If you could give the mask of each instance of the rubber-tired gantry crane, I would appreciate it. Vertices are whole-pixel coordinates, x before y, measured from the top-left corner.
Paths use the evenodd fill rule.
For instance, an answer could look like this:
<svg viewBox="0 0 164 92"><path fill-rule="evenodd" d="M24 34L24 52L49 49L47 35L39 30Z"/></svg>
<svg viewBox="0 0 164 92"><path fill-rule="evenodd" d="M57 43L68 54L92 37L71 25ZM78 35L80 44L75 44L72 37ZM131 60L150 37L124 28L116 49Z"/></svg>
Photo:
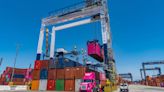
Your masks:
<svg viewBox="0 0 164 92"><path fill-rule="evenodd" d="M143 72L141 71L145 71L145 72L148 70L158 70L159 74L156 76L161 75L161 68L160 67L156 67L154 68L145 68L145 70L144 69L140 69L141 80L142 79L143 81Z"/></svg>
<svg viewBox="0 0 164 92"><path fill-rule="evenodd" d="M36 59L39 61L42 53L42 49L44 37L44 35L46 27L51 26L52 26L51 36L50 53L50 60L52 60L56 57L54 57L55 43L56 32L61 30L73 27L82 25L99 21L102 23L100 23L101 25L102 39L104 50L105 59L104 60L104 70L106 71L106 75L110 80L114 82L115 80L116 73L115 70L115 63L114 59L110 59L109 51L111 50L111 37L109 21L110 21L108 11L108 5L107 0L86 0L84 1L79 3L72 6L60 9L56 11L51 12L50 14L51 15L47 17L42 19L41 27L40 32L39 38L37 51L37 55ZM57 24L63 24L61 23L66 23L63 25L58 25L57 27ZM73 21L75 22L72 22Z"/></svg>
<svg viewBox="0 0 164 92"><path fill-rule="evenodd" d="M160 60L158 61L147 62L143 62L142 64L142 68L144 72L144 76L146 84L147 84L146 75L146 73L145 68L146 70L145 65L155 65L164 64L164 60Z"/></svg>
<svg viewBox="0 0 164 92"><path fill-rule="evenodd" d="M122 73L124 74L120 74L118 75L122 77L120 78L123 78L130 79L132 83L133 81L133 77L131 73Z"/></svg>

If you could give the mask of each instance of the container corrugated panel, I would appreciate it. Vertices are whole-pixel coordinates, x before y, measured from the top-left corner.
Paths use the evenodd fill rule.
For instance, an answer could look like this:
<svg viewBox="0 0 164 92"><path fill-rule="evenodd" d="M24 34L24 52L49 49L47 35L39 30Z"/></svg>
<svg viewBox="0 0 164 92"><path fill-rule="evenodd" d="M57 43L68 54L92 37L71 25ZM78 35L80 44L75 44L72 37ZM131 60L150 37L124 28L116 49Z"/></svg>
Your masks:
<svg viewBox="0 0 164 92"><path fill-rule="evenodd" d="M96 41L88 41L87 44L88 51L88 55L101 62L103 61L102 55L101 52L101 48L98 42Z"/></svg>
<svg viewBox="0 0 164 92"><path fill-rule="evenodd" d="M39 80L32 80L32 84L31 82L32 86L31 84L31 90L38 90L39 88Z"/></svg>
<svg viewBox="0 0 164 92"><path fill-rule="evenodd" d="M24 78L13 78L13 82L24 82Z"/></svg>
<svg viewBox="0 0 164 92"><path fill-rule="evenodd" d="M65 74L64 69L55 69L57 70L57 74L56 79L64 79L65 78Z"/></svg>
<svg viewBox="0 0 164 92"><path fill-rule="evenodd" d="M14 74L13 78L25 78L25 75L19 74Z"/></svg>
<svg viewBox="0 0 164 92"><path fill-rule="evenodd" d="M64 67L65 75L65 79L74 79L75 77L75 75L74 70L76 69L69 67L65 68Z"/></svg>
<svg viewBox="0 0 164 92"><path fill-rule="evenodd" d="M49 69L48 72L48 79L51 79L56 80L56 69Z"/></svg>
<svg viewBox="0 0 164 92"><path fill-rule="evenodd" d="M25 85L25 82L13 82L13 85Z"/></svg>
<svg viewBox="0 0 164 92"><path fill-rule="evenodd" d="M36 60L34 65L34 69L41 69L41 62L38 60Z"/></svg>
<svg viewBox="0 0 164 92"><path fill-rule="evenodd" d="M47 86L47 90L55 90L56 86L56 81L54 80L48 80Z"/></svg>
<svg viewBox="0 0 164 92"><path fill-rule="evenodd" d="M75 89L75 80L65 80L65 91L74 91Z"/></svg>
<svg viewBox="0 0 164 92"><path fill-rule="evenodd" d="M64 80L56 80L56 91L64 91Z"/></svg>
<svg viewBox="0 0 164 92"><path fill-rule="evenodd" d="M62 63L58 61L51 61L49 65L50 68L58 68L59 69L64 68L64 63Z"/></svg>
<svg viewBox="0 0 164 92"><path fill-rule="evenodd" d="M47 80L43 79L45 80L40 80L39 83L39 90L42 91L46 91L47 89Z"/></svg>
<svg viewBox="0 0 164 92"><path fill-rule="evenodd" d="M40 79L47 79L48 77L48 70L46 69L42 69L40 73Z"/></svg>
<svg viewBox="0 0 164 92"><path fill-rule="evenodd" d="M86 71L87 72L91 72L91 70L85 67L74 67L75 77L75 79L80 79L84 77Z"/></svg>
<svg viewBox="0 0 164 92"><path fill-rule="evenodd" d="M49 67L49 62L51 61L47 60L42 60L41 63L41 69L48 69Z"/></svg>
<svg viewBox="0 0 164 92"><path fill-rule="evenodd" d="M26 75L27 69L21 69L15 68L14 71L15 74L19 74Z"/></svg>
<svg viewBox="0 0 164 92"><path fill-rule="evenodd" d="M82 79L75 79L75 92L79 92L80 86L81 81L82 83Z"/></svg>
<svg viewBox="0 0 164 92"><path fill-rule="evenodd" d="M33 70L32 75L32 79L35 80L39 80L40 78L40 70Z"/></svg>

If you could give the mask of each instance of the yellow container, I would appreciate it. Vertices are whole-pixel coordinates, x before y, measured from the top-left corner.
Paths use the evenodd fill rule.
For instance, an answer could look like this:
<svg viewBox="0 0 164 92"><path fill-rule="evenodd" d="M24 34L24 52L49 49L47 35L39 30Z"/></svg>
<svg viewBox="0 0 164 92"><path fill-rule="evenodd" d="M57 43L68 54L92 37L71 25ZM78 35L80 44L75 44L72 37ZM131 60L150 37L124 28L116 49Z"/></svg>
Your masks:
<svg viewBox="0 0 164 92"><path fill-rule="evenodd" d="M105 86L104 88L104 92L112 92L112 88L109 86Z"/></svg>
<svg viewBox="0 0 164 92"><path fill-rule="evenodd" d="M32 80L31 90L38 90L39 88L39 80Z"/></svg>
<svg viewBox="0 0 164 92"><path fill-rule="evenodd" d="M9 82L9 85L13 85L14 83L13 82Z"/></svg>

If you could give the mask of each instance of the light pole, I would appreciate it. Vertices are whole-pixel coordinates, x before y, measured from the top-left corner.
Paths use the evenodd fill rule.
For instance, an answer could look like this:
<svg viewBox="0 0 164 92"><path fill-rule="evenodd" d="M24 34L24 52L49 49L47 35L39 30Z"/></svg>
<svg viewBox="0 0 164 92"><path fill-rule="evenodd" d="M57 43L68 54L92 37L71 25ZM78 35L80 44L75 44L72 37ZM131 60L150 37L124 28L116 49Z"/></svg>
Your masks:
<svg viewBox="0 0 164 92"><path fill-rule="evenodd" d="M13 77L14 75L16 62L19 50L20 46L20 44L17 44L16 49L16 55L14 61L14 66L12 70L11 83L13 81Z"/></svg>

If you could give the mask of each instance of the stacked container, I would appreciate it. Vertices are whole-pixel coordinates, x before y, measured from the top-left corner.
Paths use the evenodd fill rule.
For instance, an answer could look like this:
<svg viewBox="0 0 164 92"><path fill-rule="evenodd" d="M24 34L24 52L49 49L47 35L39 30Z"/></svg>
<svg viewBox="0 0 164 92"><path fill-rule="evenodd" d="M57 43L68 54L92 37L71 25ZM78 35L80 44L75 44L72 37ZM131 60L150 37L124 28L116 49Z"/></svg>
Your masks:
<svg viewBox="0 0 164 92"><path fill-rule="evenodd" d="M32 73L32 84L31 89L34 90L43 90L43 91L47 90L47 86L48 72L49 64L49 60L36 60L35 62L34 69Z"/></svg>
<svg viewBox="0 0 164 92"><path fill-rule="evenodd" d="M26 79L27 73L29 77L30 76L32 75L28 73L31 72L26 70L33 70L31 69L24 69L14 68L14 73L12 83L13 81L13 85L25 85L25 81L26 82L30 80L27 78ZM3 85L8 85L11 80L12 72L13 72L13 68L11 67L7 67L5 71L4 69L3 75L2 73L0 80L0 84L2 85L5 84Z"/></svg>

